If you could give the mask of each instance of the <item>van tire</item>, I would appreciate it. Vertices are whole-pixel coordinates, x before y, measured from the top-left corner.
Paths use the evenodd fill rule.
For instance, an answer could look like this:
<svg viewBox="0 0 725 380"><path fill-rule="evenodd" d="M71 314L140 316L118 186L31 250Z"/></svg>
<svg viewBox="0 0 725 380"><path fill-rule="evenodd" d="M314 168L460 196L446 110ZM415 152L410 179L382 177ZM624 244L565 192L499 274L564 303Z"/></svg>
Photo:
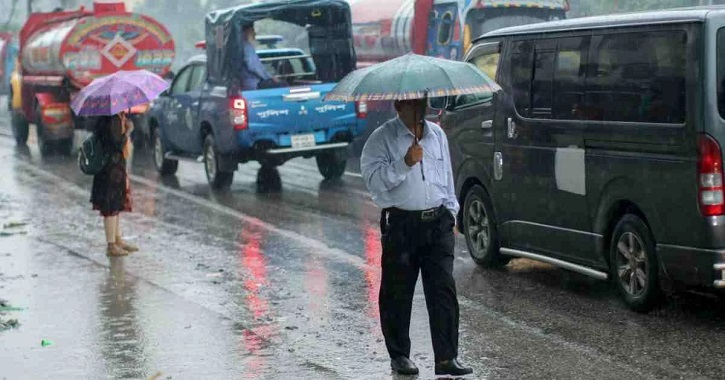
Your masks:
<svg viewBox="0 0 725 380"><path fill-rule="evenodd" d="M657 307L662 300L663 293L659 282L659 264L653 236L649 228L639 216L632 214L626 214L618 222L613 232L610 244L610 271L614 284L627 306L631 309L638 312L647 312Z"/></svg>
<svg viewBox="0 0 725 380"><path fill-rule="evenodd" d="M347 163L347 149L332 149L334 150L324 151L315 156L318 169L321 175L327 180L339 179L344 174Z"/></svg>
<svg viewBox="0 0 725 380"><path fill-rule="evenodd" d="M170 176L175 174L178 169L178 161L174 160L170 160L165 158L166 151L164 150L160 132L157 128L153 128L152 132L154 165L158 173L163 176Z"/></svg>
<svg viewBox="0 0 725 380"><path fill-rule="evenodd" d="M27 144L29 133L29 124L22 115L15 111L11 110L11 123L13 135L17 145L23 146Z"/></svg>
<svg viewBox="0 0 725 380"><path fill-rule="evenodd" d="M474 261L479 265L485 268L499 268L504 266L510 261L509 257L500 254L500 244L496 219L490 198L484 188L479 185L475 185L468 190L465 196L462 221L462 229L465 235L469 253Z"/></svg>
<svg viewBox="0 0 725 380"><path fill-rule="evenodd" d="M214 138L212 134L209 134L205 136L203 148L204 156L204 166L208 182L214 190L228 190L233 182L234 172L226 172L220 171L219 166L220 158L216 150Z"/></svg>

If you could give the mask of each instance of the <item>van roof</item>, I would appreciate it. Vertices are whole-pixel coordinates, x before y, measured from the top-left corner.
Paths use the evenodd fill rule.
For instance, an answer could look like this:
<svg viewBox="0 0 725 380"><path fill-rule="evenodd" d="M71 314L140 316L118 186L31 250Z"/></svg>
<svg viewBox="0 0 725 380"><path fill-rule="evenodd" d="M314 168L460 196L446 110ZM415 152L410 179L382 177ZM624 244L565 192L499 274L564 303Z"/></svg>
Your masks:
<svg viewBox="0 0 725 380"><path fill-rule="evenodd" d="M544 22L505 28L492 31L480 36L476 40L493 37L500 37L510 35L528 34L548 32L567 31L631 26L671 23L702 22L713 15L725 15L725 6L703 6L701 7L678 8L672 9L629 13L568 19L559 21Z"/></svg>

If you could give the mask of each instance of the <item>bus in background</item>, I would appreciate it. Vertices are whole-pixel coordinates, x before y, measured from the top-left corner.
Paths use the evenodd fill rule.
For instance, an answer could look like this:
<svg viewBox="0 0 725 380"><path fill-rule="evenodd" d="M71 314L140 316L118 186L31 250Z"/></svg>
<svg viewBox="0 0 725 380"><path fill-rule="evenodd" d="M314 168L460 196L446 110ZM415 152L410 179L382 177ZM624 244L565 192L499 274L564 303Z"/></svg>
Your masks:
<svg viewBox="0 0 725 380"><path fill-rule="evenodd" d="M381 62L411 52L456 60L460 60L470 46L472 40L488 32L501 28L564 19L569 7L567 0L350 0L352 11L353 31L359 67Z"/></svg>

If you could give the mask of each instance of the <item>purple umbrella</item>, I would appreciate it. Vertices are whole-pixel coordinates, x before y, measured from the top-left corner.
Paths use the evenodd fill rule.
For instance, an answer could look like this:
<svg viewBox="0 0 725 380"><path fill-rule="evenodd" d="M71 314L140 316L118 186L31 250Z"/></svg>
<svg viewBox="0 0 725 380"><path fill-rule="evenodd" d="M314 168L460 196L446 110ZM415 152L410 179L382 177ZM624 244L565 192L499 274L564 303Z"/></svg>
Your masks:
<svg viewBox="0 0 725 380"><path fill-rule="evenodd" d="M157 75L145 70L138 70L134 71L119 71L113 74L96 79L78 93L71 102L71 107L77 116L92 116L113 115L136 106L150 102L169 87L168 83Z"/></svg>

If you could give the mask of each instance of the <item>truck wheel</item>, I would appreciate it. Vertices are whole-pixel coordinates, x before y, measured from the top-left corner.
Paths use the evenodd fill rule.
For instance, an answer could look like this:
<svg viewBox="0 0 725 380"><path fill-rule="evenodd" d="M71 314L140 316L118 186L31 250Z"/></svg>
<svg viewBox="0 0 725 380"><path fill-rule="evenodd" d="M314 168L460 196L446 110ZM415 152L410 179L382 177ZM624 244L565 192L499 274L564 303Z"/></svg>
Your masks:
<svg viewBox="0 0 725 380"><path fill-rule="evenodd" d="M322 152L316 155L316 161L319 172L326 180L339 179L345 172L347 161L347 149L336 149L331 151Z"/></svg>
<svg viewBox="0 0 725 380"><path fill-rule="evenodd" d="M162 176L173 175L175 174L178 168L178 161L174 160L170 160L165 158L165 150L164 150L160 134L158 128L154 128L152 132L153 139L154 159L154 164L157 170Z"/></svg>
<svg viewBox="0 0 725 380"><path fill-rule="evenodd" d="M37 135L38 143L39 150L42 157L47 157L52 153L53 147L51 142L47 141L45 137L44 129L40 121L36 126Z"/></svg>
<svg viewBox="0 0 725 380"><path fill-rule="evenodd" d="M657 306L662 299L662 292L659 281L659 266L653 237L649 228L637 215L627 214L616 224L610 245L610 259L611 275L620 294L629 308L638 312L648 312Z"/></svg>
<svg viewBox="0 0 725 380"><path fill-rule="evenodd" d="M479 265L486 268L492 268L503 267L510 261L510 257L502 256L499 251L500 245L496 220L492 204L486 191L480 185L475 185L466 193L463 209L463 232L465 233L466 241L472 259Z"/></svg>
<svg viewBox="0 0 725 380"><path fill-rule="evenodd" d="M25 146L27 143L29 132L29 124L23 116L14 111L11 111L11 123L13 135L16 141L17 145Z"/></svg>
<svg viewBox="0 0 725 380"><path fill-rule="evenodd" d="M234 172L224 172L219 170L219 156L216 151L213 135L210 134L205 137L203 149L204 153L204 164L208 182L213 189L218 190L225 190L229 188L233 181Z"/></svg>

